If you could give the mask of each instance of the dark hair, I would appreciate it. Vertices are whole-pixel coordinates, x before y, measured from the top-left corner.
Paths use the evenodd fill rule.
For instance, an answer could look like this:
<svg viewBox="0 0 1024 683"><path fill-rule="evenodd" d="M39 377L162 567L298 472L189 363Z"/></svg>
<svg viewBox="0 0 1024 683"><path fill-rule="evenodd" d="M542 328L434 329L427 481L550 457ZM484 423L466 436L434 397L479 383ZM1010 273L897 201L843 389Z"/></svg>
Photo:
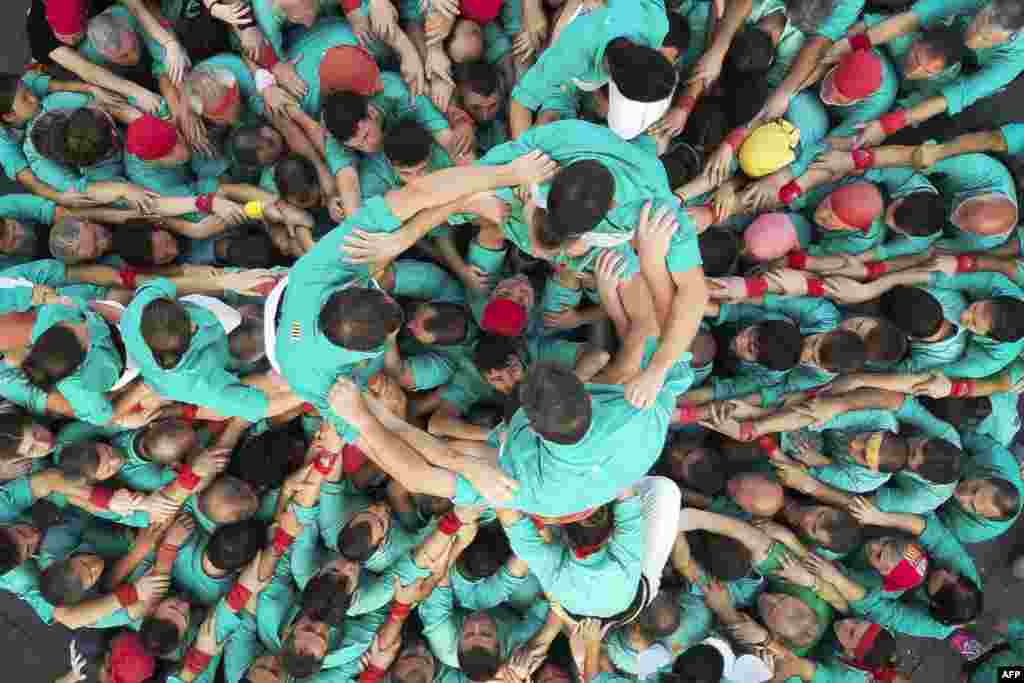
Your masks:
<svg viewBox="0 0 1024 683"><path fill-rule="evenodd" d="M70 166L86 167L94 165L109 155L115 144L114 132L110 122L102 113L84 106L72 112L66 121L61 159Z"/></svg>
<svg viewBox="0 0 1024 683"><path fill-rule="evenodd" d="M678 12L671 11L667 13L669 28L662 45L664 47L668 47L675 48L681 57L687 52L692 36L690 26L686 18Z"/></svg>
<svg viewBox="0 0 1024 683"><path fill-rule="evenodd" d="M830 539L826 547L836 553L841 554L849 553L860 545L862 540L862 528L854 517L845 510L830 507L830 514L823 515L823 526Z"/></svg>
<svg viewBox="0 0 1024 683"><path fill-rule="evenodd" d="M569 546L575 548L594 546L604 542L611 534L614 526L614 513L609 503L594 510L592 514L585 520L567 524L562 527Z"/></svg>
<svg viewBox="0 0 1024 683"><path fill-rule="evenodd" d="M318 188L318 175L315 167L310 160L295 155L289 155L277 163L274 168L274 180L280 194L284 197L307 194L311 188Z"/></svg>
<svg viewBox="0 0 1024 683"><path fill-rule="evenodd" d="M765 320L756 324L758 346L757 353L757 362L773 370L785 371L795 366L799 360L803 342L799 329L792 322L781 320Z"/></svg>
<svg viewBox="0 0 1024 683"><path fill-rule="evenodd" d="M983 592L978 586L964 576L957 576L956 582L947 582L933 595L929 595L929 611L932 617L941 623L949 625L958 625L970 622L977 618L983 609Z"/></svg>
<svg viewBox="0 0 1024 683"><path fill-rule="evenodd" d="M368 97L353 92L345 91L329 93L323 100L322 110L324 123L330 133L342 144L355 134L359 122L368 116Z"/></svg>
<svg viewBox="0 0 1024 683"><path fill-rule="evenodd" d="M56 384L73 373L84 360L87 354L77 336L65 325L53 325L39 336L33 344L21 367L22 371L33 385L47 392L52 391Z"/></svg>
<svg viewBox="0 0 1024 683"><path fill-rule="evenodd" d="M99 466L100 460L97 448L98 442L94 440L86 440L71 444L62 449L57 467L65 477L79 481L91 481L95 480L96 471Z"/></svg>
<svg viewBox="0 0 1024 683"><path fill-rule="evenodd" d="M605 52L610 77L623 95L630 100L642 102L654 102L662 100L671 95L677 83L677 75L673 66L666 56L657 50L646 46L636 44L626 38L618 37L608 43Z"/></svg>
<svg viewBox="0 0 1024 683"><path fill-rule="evenodd" d="M987 396L979 397L964 397L960 398L948 397L937 399L926 396L921 396L916 399L930 412L940 419L950 424L958 430L974 430L986 419L991 415L992 411L991 399Z"/></svg>
<svg viewBox="0 0 1024 683"><path fill-rule="evenodd" d="M1024 301L1008 296L999 296L991 299L992 309L992 327L988 335L1000 342L1015 342L1024 337Z"/></svg>
<svg viewBox="0 0 1024 683"><path fill-rule="evenodd" d="M413 118L405 118L389 128L382 142L382 151L387 159L396 167L408 167L417 165L429 159L432 146L434 141L429 131L417 120Z"/></svg>
<svg viewBox="0 0 1024 683"><path fill-rule="evenodd" d="M927 46L929 50L942 58L947 68L952 65L962 62L967 54L962 28L954 25L947 25L940 23L936 23L924 29L917 39Z"/></svg>
<svg viewBox="0 0 1024 683"><path fill-rule="evenodd" d="M283 670L292 677L300 679L309 677L320 671L322 666L322 660L310 654L300 654L295 649L294 632L286 640L279 656Z"/></svg>
<svg viewBox="0 0 1024 683"><path fill-rule="evenodd" d="M917 287L899 285L885 293L880 299L881 313L889 320L893 322L913 338L922 339L935 335L940 330L944 317L942 306L938 300L925 290Z"/></svg>
<svg viewBox="0 0 1024 683"><path fill-rule="evenodd" d="M874 670L885 668L895 657L897 650L897 640L888 630L882 629L877 635L870 649L859 662Z"/></svg>
<svg viewBox="0 0 1024 683"><path fill-rule="evenodd" d="M153 242L152 238L155 230L149 222L139 219L132 219L135 225L130 227L126 226L112 231L112 251L122 258L128 265L140 268L147 268L156 265L153 253Z"/></svg>
<svg viewBox="0 0 1024 683"><path fill-rule="evenodd" d="M1024 27L1024 5L1017 0L993 0L987 7L991 13L991 18L994 23L1001 28L1010 32L1014 32L1018 31Z"/></svg>
<svg viewBox="0 0 1024 683"><path fill-rule="evenodd" d="M706 276L711 277L718 277L730 275L736 272L740 251L740 242L735 233L731 230L719 228L712 228L703 232L698 238L698 244Z"/></svg>
<svg viewBox="0 0 1024 683"><path fill-rule="evenodd" d="M644 637L651 641L660 640L669 636L679 628L681 621L681 612L679 604L680 592L678 588L662 589L641 612L635 623Z"/></svg>
<svg viewBox="0 0 1024 683"><path fill-rule="evenodd" d="M445 301L415 303L415 310L423 306L429 307L435 313L424 323L424 330L434 335L436 339L433 345L440 346L447 346L459 343L466 339L471 314L463 304Z"/></svg>
<svg viewBox="0 0 1024 683"><path fill-rule="evenodd" d="M727 79L730 84L740 85L738 78L748 78L752 82L764 76L771 67L775 56L775 46L770 35L756 25L745 25L735 36L729 48L725 58L723 71L728 75Z"/></svg>
<svg viewBox="0 0 1024 683"><path fill-rule="evenodd" d="M488 429L492 429L502 422L503 416L503 410L499 407L488 403L476 402L463 417L469 423Z"/></svg>
<svg viewBox="0 0 1024 683"><path fill-rule="evenodd" d="M985 479L996 489L996 494L993 499L994 504L999 510L1001 514L999 520L1007 520L1013 516L1018 510L1020 506L1020 494L1017 488L1008 480L998 477L989 477Z"/></svg>
<svg viewBox="0 0 1024 683"><path fill-rule="evenodd" d="M225 261L232 266L249 269L256 268L266 268L272 266L274 259L274 250L272 241L266 232L252 230L240 235L236 235L229 238L225 256Z"/></svg>
<svg viewBox="0 0 1024 683"><path fill-rule="evenodd" d="M0 115L4 115L12 112L18 88L21 83L21 76L16 74L6 73L0 73Z"/></svg>
<svg viewBox="0 0 1024 683"><path fill-rule="evenodd" d="M479 60L467 62L452 64L452 78L459 85L464 86L472 92L483 97L490 97L498 91L500 84L500 77L497 68L484 60Z"/></svg>
<svg viewBox="0 0 1024 683"><path fill-rule="evenodd" d="M538 362L529 367L519 388L519 400L532 428L545 439L560 444L576 444L590 428L592 407L590 398L583 385L572 371L552 363Z"/></svg>
<svg viewBox="0 0 1024 683"><path fill-rule="evenodd" d="M497 573L512 554L511 546L500 524L492 523L481 525L475 538L457 560L457 566L461 574L470 581L481 580Z"/></svg>
<svg viewBox="0 0 1024 683"><path fill-rule="evenodd" d="M256 520L246 520L218 526L211 536L206 552L211 565L223 571L235 571L247 565L258 553L266 542L266 525Z"/></svg>
<svg viewBox="0 0 1024 683"><path fill-rule="evenodd" d="M177 301L166 298L159 298L148 303L143 309L140 322L140 332L156 361L163 369L171 369L179 363L190 345L192 336L191 319L185 307Z"/></svg>
<svg viewBox="0 0 1024 683"><path fill-rule="evenodd" d="M297 435L294 430L287 428L277 428L262 433L244 442L229 462L227 473L248 483L260 495L271 489L279 487L290 473L292 469L291 455L297 444Z"/></svg>
<svg viewBox="0 0 1024 683"><path fill-rule="evenodd" d="M749 575L753 566L751 553L741 542L728 537L699 530L686 533L686 538L695 561L713 577L726 582L738 580Z"/></svg>
<svg viewBox="0 0 1024 683"><path fill-rule="evenodd" d="M829 371L842 374L853 372L862 368L867 358L867 352L864 342L856 334L843 330L834 330L828 333L820 348L819 357L822 366Z"/></svg>
<svg viewBox="0 0 1024 683"><path fill-rule="evenodd" d="M609 170L597 160L585 159L571 164L559 170L552 180L547 203L547 217L543 230L538 231L538 240L544 246L550 248L558 247L572 239L592 230L604 217L611 207L615 191L615 181Z"/></svg>
<svg viewBox="0 0 1024 683"><path fill-rule="evenodd" d="M372 542L372 532L370 524L366 522L354 523L350 520L339 533L337 543L340 554L347 559L360 563L366 562L377 550L379 545Z"/></svg>
<svg viewBox="0 0 1024 683"><path fill-rule="evenodd" d="M707 154L718 147L723 142L729 131L729 120L720 98L708 97L702 97L693 111L683 131L682 137L687 142Z"/></svg>
<svg viewBox="0 0 1024 683"><path fill-rule="evenodd" d="M866 336L864 340L867 358L874 362L892 364L897 362L903 358L909 348L909 344L906 334L889 320L882 318L877 318L877 325Z"/></svg>
<svg viewBox="0 0 1024 683"><path fill-rule="evenodd" d="M473 353L473 361L479 373L483 376L492 371L504 369L510 362L511 356L516 356L521 360L525 357L521 345L516 338L488 334L481 337Z"/></svg>
<svg viewBox="0 0 1024 683"><path fill-rule="evenodd" d="M884 433L880 447L879 458L879 471L885 473L892 473L903 469L906 465L909 455L909 446L905 439L903 439L892 433Z"/></svg>
<svg viewBox="0 0 1024 683"><path fill-rule="evenodd" d="M145 427L140 444L144 447L145 458L151 462L166 465L171 465L180 461L186 455L180 445L181 436L187 435L193 440L196 436L191 424L180 418L163 418L154 421Z"/></svg>
<svg viewBox="0 0 1024 683"><path fill-rule="evenodd" d="M402 325L402 308L382 291L374 288L352 286L338 291L331 295L321 311L319 318L320 329L331 343L342 348L358 351L369 351L381 346L389 335Z"/></svg>
<svg viewBox="0 0 1024 683"><path fill-rule="evenodd" d="M815 33L820 25L829 17L835 4L835 0L784 0L788 20L805 35L811 35Z"/></svg>
<svg viewBox="0 0 1024 683"><path fill-rule="evenodd" d="M672 673L680 677L680 682L691 683L719 683L722 679L724 668L724 659L720 651L711 645L704 643L700 643L685 650L673 664Z"/></svg>
<svg viewBox="0 0 1024 683"><path fill-rule="evenodd" d="M79 604L87 595L88 589L73 569L71 563L75 555L51 565L41 573L39 584L39 590L45 600L55 607Z"/></svg>
<svg viewBox="0 0 1024 683"><path fill-rule="evenodd" d="M492 651L481 647L473 647L466 650L459 649L457 654L459 667L469 680L479 683L493 679L501 664L499 650Z"/></svg>
<svg viewBox="0 0 1024 683"><path fill-rule="evenodd" d="M944 199L937 193L925 191L918 191L905 196L893 211L893 221L896 227L913 236L927 236L940 232L946 220L946 211Z"/></svg>
<svg viewBox="0 0 1024 683"><path fill-rule="evenodd" d="M702 155L692 146L686 143L680 143L660 158L666 172L671 189L676 189L688 183L701 174L703 165Z"/></svg>
<svg viewBox="0 0 1024 683"><path fill-rule="evenodd" d="M63 163L64 137L69 114L67 110L57 109L41 113L32 123L29 137L33 145L39 154L45 158L58 163Z"/></svg>
<svg viewBox="0 0 1024 683"><path fill-rule="evenodd" d="M33 418L23 413L5 413L0 415L0 462L18 459L17 450L26 432L34 423Z"/></svg>
<svg viewBox="0 0 1024 683"><path fill-rule="evenodd" d="M769 82L763 78L756 78L742 74L734 77L725 83L729 89L724 103L730 127L736 127L743 126L751 121L764 106L773 89Z"/></svg>
<svg viewBox="0 0 1024 683"><path fill-rule="evenodd" d="M0 533L0 577L20 565L20 556L19 547L17 543L11 539L9 534L5 533Z"/></svg>
<svg viewBox="0 0 1024 683"><path fill-rule="evenodd" d="M341 628L344 624L355 587L350 585L347 579L333 574L322 573L313 577L306 586L302 593L300 602L303 613L308 615L315 620L323 622L333 627Z"/></svg>
<svg viewBox="0 0 1024 683"><path fill-rule="evenodd" d="M258 154L262 141L262 124L253 124L236 128L230 132L228 144L236 161L241 165L252 168L259 168L262 164Z"/></svg>
<svg viewBox="0 0 1024 683"><path fill-rule="evenodd" d="M181 640L181 635L174 624L166 620L158 619L152 616L147 616L142 622L139 630L139 634L146 649L158 656L165 657L171 654L178 646Z"/></svg>
<svg viewBox="0 0 1024 683"><path fill-rule="evenodd" d="M718 496L725 488L727 478L726 463L720 452L715 449L705 447L697 443L683 441L686 437L678 436L673 437L670 432L669 442L666 446L659 462L659 471L668 472L666 476L670 476L672 468L664 464L667 458L672 457L672 453L681 448L692 447L690 451L700 449L702 456L692 461L684 474L685 480L676 482L707 496ZM689 451L684 457L690 457Z"/></svg>

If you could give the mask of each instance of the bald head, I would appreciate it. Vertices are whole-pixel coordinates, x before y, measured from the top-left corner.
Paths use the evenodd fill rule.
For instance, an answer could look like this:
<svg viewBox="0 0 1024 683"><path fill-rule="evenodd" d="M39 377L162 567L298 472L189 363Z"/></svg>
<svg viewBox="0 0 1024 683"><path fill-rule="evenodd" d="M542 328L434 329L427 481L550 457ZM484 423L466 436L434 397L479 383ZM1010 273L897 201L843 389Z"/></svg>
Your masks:
<svg viewBox="0 0 1024 683"><path fill-rule="evenodd" d="M768 518L775 516L782 507L784 502L783 487L768 475L757 473L744 473L732 477L727 484L727 491L735 503L753 516Z"/></svg>
<svg viewBox="0 0 1024 683"><path fill-rule="evenodd" d="M982 236L1003 234L1013 229L1017 222L1017 207L1009 198L1003 195L986 195L988 196L973 198L961 203L955 211L952 217L952 222L962 230Z"/></svg>

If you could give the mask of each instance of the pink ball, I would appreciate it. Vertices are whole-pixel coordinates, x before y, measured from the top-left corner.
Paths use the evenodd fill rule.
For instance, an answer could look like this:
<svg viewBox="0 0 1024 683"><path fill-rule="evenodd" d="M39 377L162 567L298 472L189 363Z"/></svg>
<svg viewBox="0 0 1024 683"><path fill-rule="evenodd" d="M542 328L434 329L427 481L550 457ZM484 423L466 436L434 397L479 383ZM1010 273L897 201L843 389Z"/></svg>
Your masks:
<svg viewBox="0 0 1024 683"><path fill-rule="evenodd" d="M797 234L792 222L788 216L782 213L765 213L756 218L745 231L744 236L745 253L748 258L757 261L769 261L783 256L792 250L799 248L799 242Z"/></svg>

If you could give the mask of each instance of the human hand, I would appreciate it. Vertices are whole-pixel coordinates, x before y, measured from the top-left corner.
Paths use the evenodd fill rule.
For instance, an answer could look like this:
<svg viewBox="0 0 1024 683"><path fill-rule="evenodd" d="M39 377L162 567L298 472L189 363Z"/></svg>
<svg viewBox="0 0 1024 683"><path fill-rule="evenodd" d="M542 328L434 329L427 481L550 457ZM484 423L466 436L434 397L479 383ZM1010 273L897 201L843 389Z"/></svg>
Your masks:
<svg viewBox="0 0 1024 683"><path fill-rule="evenodd" d="M180 507L178 503L158 490L146 496L139 507L139 510L147 514L151 525L156 525L168 523L177 513Z"/></svg>
<svg viewBox="0 0 1024 683"><path fill-rule="evenodd" d="M778 197L781 187L785 184L777 174L773 174L748 184L739 194L740 201L747 210L754 213L781 206L781 202Z"/></svg>
<svg viewBox="0 0 1024 683"><path fill-rule="evenodd" d="M712 48L705 51L698 61L693 67L688 78L687 83L702 82L706 89L716 82L720 77L723 66L725 55L723 51Z"/></svg>
<svg viewBox="0 0 1024 683"><path fill-rule="evenodd" d="M239 32L239 38L243 54L251 60L255 62L259 61L261 54L264 49L271 49L268 43L263 36L262 32L258 26L252 26Z"/></svg>
<svg viewBox="0 0 1024 683"><path fill-rule="evenodd" d="M748 298L747 291L747 286L745 278L736 276L705 278L710 298L721 301L741 301Z"/></svg>
<svg viewBox="0 0 1024 683"><path fill-rule="evenodd" d="M862 496L856 496L852 500L848 508L849 513L863 526L885 526L887 519L886 514L879 510L874 503L867 498Z"/></svg>
<svg viewBox="0 0 1024 683"><path fill-rule="evenodd" d="M203 479L205 479L218 475L226 469L231 455L231 449L227 448L207 448L193 456L190 462L190 466L194 474Z"/></svg>
<svg viewBox="0 0 1024 683"><path fill-rule="evenodd" d="M290 59L278 62L272 69L277 85L290 95L300 100L306 96L308 92L308 85L298 74L296 68L297 64L301 61L304 55L298 55Z"/></svg>
<svg viewBox="0 0 1024 683"><path fill-rule="evenodd" d="M799 462L809 467L820 467L829 465L832 463L831 459L820 453L805 431L798 431L790 432L790 442L794 449L793 458Z"/></svg>
<svg viewBox="0 0 1024 683"><path fill-rule="evenodd" d="M657 136L665 136L671 139L675 137L681 133L685 127L690 114L690 109L683 107L676 107L674 106L669 108L663 116L649 127L647 132L652 135Z"/></svg>
<svg viewBox="0 0 1024 683"><path fill-rule="evenodd" d="M27 475L32 470L33 458L18 458L0 462L0 481L12 481Z"/></svg>
<svg viewBox="0 0 1024 683"><path fill-rule="evenodd" d="M619 287L624 283L625 262L620 254L610 250L604 250L599 256L595 265L595 273L599 295L602 301L608 301L618 296Z"/></svg>
<svg viewBox="0 0 1024 683"><path fill-rule="evenodd" d="M389 233L373 233L356 228L346 239L341 248L342 252L350 263L359 264L384 263L393 260L412 245L407 243L405 238L400 231Z"/></svg>
<svg viewBox="0 0 1024 683"><path fill-rule="evenodd" d="M585 323L575 307L569 307L556 312L548 312L544 314L544 326L551 329L569 330L578 327Z"/></svg>
<svg viewBox="0 0 1024 683"><path fill-rule="evenodd" d="M780 559L780 567L777 571L777 575L795 585L802 586L806 588L813 588L815 579L808 569L795 554L787 550L782 555Z"/></svg>
<svg viewBox="0 0 1024 683"><path fill-rule="evenodd" d="M187 541L190 537L195 527L195 520L191 514L183 513L185 514L179 514L170 527L163 539L163 543L180 549Z"/></svg>
<svg viewBox="0 0 1024 683"><path fill-rule="evenodd" d="M519 486L518 482L511 478L495 463L491 463L479 458L465 456L460 460L459 473L467 479L484 498L493 504L503 504L512 500Z"/></svg>
<svg viewBox="0 0 1024 683"><path fill-rule="evenodd" d="M166 594L169 588L170 582L170 577L166 574L146 574L135 582L134 585L139 598L139 602L146 603L162 599Z"/></svg>
<svg viewBox="0 0 1024 683"><path fill-rule="evenodd" d="M347 20L360 45L365 48L373 41L372 27L370 19L368 15L362 13L362 9L358 7L345 14Z"/></svg>
<svg viewBox="0 0 1024 683"><path fill-rule="evenodd" d="M855 166L851 152L837 149L830 149L820 153L810 165L809 170L815 170L829 173L829 180L834 181L847 176L855 170Z"/></svg>
<svg viewBox="0 0 1024 683"><path fill-rule="evenodd" d="M229 225L237 225L246 222L248 219L244 211L242 206L232 201L216 195L213 200L211 209L213 214L221 218Z"/></svg>
<svg viewBox="0 0 1024 683"><path fill-rule="evenodd" d="M500 198L492 191L473 194L461 201L461 208L468 213L473 213L499 226L503 226L510 214L510 208L507 202Z"/></svg>
<svg viewBox="0 0 1024 683"><path fill-rule="evenodd" d="M812 552L803 557L803 562L812 573L828 583L836 584L846 578L835 564Z"/></svg>
<svg viewBox="0 0 1024 683"><path fill-rule="evenodd" d="M427 599L435 587L439 578L433 574L429 574L416 580L407 586L402 586L399 578L395 577L394 601L398 602L404 605L415 606Z"/></svg>
<svg viewBox="0 0 1024 683"><path fill-rule="evenodd" d="M223 289L237 292L245 295L266 297L270 292L285 275L270 269L249 269L244 271L232 272L221 272L216 279L217 284Z"/></svg>
<svg viewBox="0 0 1024 683"><path fill-rule="evenodd" d="M407 418L408 402L408 396L396 379L380 371L368 379L368 392L379 401L394 415L403 420Z"/></svg>
<svg viewBox="0 0 1024 683"><path fill-rule="evenodd" d="M183 79L185 73L191 65L190 59L185 51L179 42L175 41L163 46L164 50L164 62L167 67L169 77L175 85L180 85ZM155 113L155 110L149 113Z"/></svg>
<svg viewBox="0 0 1024 683"><path fill-rule="evenodd" d="M653 405L665 383L665 373L653 366L649 366L625 384L625 397L635 408L646 409Z"/></svg>
<svg viewBox="0 0 1024 683"><path fill-rule="evenodd" d="M69 660L70 670L60 679L60 683L78 683L87 679L85 671L87 663L85 657L80 654L77 649L77 641L73 639L70 643L69 648Z"/></svg>
<svg viewBox="0 0 1024 683"><path fill-rule="evenodd" d="M922 395L937 399L948 397L952 391L952 380L940 372L935 371L928 373L928 378L917 383L912 386L912 393L915 395Z"/></svg>
<svg viewBox="0 0 1024 683"><path fill-rule="evenodd" d="M826 297L838 303L847 305L861 303L875 298L875 290L870 284L862 283L847 277L839 276L829 276L822 280Z"/></svg>
<svg viewBox="0 0 1024 683"><path fill-rule="evenodd" d="M224 2L223 0L213 4L209 9L211 15L221 21L236 27L244 25L251 20L251 12L250 8L247 4L240 2Z"/></svg>
<svg viewBox="0 0 1024 683"><path fill-rule="evenodd" d="M815 480L808 473L805 466L800 464L793 464L778 460L773 460L772 463L775 468L779 481L784 487L789 488L802 493L809 494L815 489Z"/></svg>
<svg viewBox="0 0 1024 683"><path fill-rule="evenodd" d="M912 154L912 164L915 169L920 170L926 170L943 158L945 150L944 145L930 142L925 143L917 146Z"/></svg>
<svg viewBox="0 0 1024 683"><path fill-rule="evenodd" d="M45 285L33 285L32 290L31 301L33 306L52 305L58 305L73 306L73 301L70 297L58 295L56 288Z"/></svg>
<svg viewBox="0 0 1024 683"><path fill-rule="evenodd" d="M108 508L110 512L120 516L125 516L130 514L136 510L142 504L145 499L145 495L141 493L127 489L118 489L114 493L109 503Z"/></svg>
<svg viewBox="0 0 1024 683"><path fill-rule="evenodd" d="M734 606L731 597L725 584L717 579L711 579L704 588L704 601L706 605L713 613L718 614L731 611Z"/></svg>
<svg viewBox="0 0 1024 683"><path fill-rule="evenodd" d="M642 261L662 263L667 256L672 239L679 227L674 205L666 203L661 205L655 211L651 202L647 202L641 209L637 230L638 240L637 248L638 254Z"/></svg>
<svg viewBox="0 0 1024 683"><path fill-rule="evenodd" d="M558 164L547 155L538 149L518 157L504 166L512 175L510 185L530 185L543 183L554 175L558 168Z"/></svg>
<svg viewBox="0 0 1024 683"><path fill-rule="evenodd" d="M424 26L427 47L430 48L442 43L445 38L449 35L455 23L456 18L440 12L434 12L427 15Z"/></svg>
<svg viewBox="0 0 1024 683"><path fill-rule="evenodd" d="M492 286L490 275L486 271L476 266L468 265L458 273L460 279L467 288L481 294L488 292Z"/></svg>
<svg viewBox="0 0 1024 683"><path fill-rule="evenodd" d="M346 377L339 377L330 390L328 396L328 403L332 410L340 417L356 425L360 424L371 414L362 393L354 381Z"/></svg>
<svg viewBox="0 0 1024 683"><path fill-rule="evenodd" d="M769 97L765 104L755 117L754 121L760 123L773 121L782 117L788 110L790 102L790 94L780 88L777 88Z"/></svg>
<svg viewBox="0 0 1024 683"><path fill-rule="evenodd" d="M745 614L743 619L737 623L731 624L726 627L735 640L743 645L752 646L756 646L761 645L768 641L770 636L767 630Z"/></svg>
<svg viewBox="0 0 1024 683"><path fill-rule="evenodd" d="M372 30L379 39L386 41L393 37L395 33L399 30L398 23L398 11L391 0L369 0L369 18Z"/></svg>
<svg viewBox="0 0 1024 683"><path fill-rule="evenodd" d="M417 52L413 49L408 51L402 55L400 62L400 71L403 81L408 85L411 96L418 97L426 92L427 82L424 65Z"/></svg>

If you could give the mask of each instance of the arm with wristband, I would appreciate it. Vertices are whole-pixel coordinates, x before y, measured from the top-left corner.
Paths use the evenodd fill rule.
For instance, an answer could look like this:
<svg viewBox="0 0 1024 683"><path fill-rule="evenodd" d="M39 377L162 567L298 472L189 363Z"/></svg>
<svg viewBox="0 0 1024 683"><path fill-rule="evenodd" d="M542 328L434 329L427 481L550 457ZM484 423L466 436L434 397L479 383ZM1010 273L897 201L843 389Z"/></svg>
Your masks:
<svg viewBox="0 0 1024 683"><path fill-rule="evenodd" d="M122 609L137 614L142 606L150 605L165 593L169 585L169 577L165 575L147 574L134 583L122 584L112 593L85 601L73 606L59 606L53 612L53 620L72 630L92 625Z"/></svg>
<svg viewBox="0 0 1024 683"><path fill-rule="evenodd" d="M926 169L938 162L950 157L973 153L989 153L1004 154L1009 153L1008 142L1002 129L963 134L943 143L924 143L915 147L912 159L914 167L920 170Z"/></svg>

